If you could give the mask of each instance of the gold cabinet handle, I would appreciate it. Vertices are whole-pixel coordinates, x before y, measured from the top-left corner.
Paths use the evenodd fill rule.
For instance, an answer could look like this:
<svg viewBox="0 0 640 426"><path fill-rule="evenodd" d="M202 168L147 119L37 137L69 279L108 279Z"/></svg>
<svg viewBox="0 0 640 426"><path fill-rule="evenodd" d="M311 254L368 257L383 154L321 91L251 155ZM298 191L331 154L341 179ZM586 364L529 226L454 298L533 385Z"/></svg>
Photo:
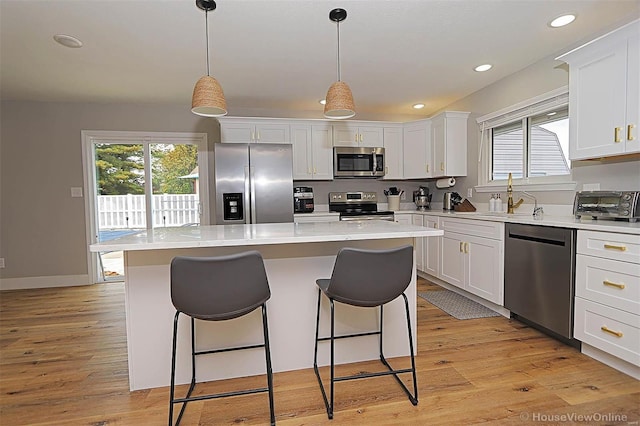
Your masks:
<svg viewBox="0 0 640 426"><path fill-rule="evenodd" d="M315 166L313 169L313 174L317 174L317 169Z"/></svg>
<svg viewBox="0 0 640 426"><path fill-rule="evenodd" d="M437 229L438 227L437 223L435 223L432 225L434 226L432 227Z"/></svg>
<svg viewBox="0 0 640 426"><path fill-rule="evenodd" d="M615 127L614 132L614 142L618 143L621 142L620 135L620 131L623 129L620 127Z"/></svg>
<svg viewBox="0 0 640 426"><path fill-rule="evenodd" d="M444 164L442 161L440 165L440 170L443 171L444 171Z"/></svg>
<svg viewBox="0 0 640 426"><path fill-rule="evenodd" d="M626 246L615 245L606 243L604 245L605 250L606 249L610 249L622 251L626 251L627 250Z"/></svg>
<svg viewBox="0 0 640 426"><path fill-rule="evenodd" d="M426 172L429 173L429 164L426 164Z"/></svg>
<svg viewBox="0 0 640 426"><path fill-rule="evenodd" d="M255 133L253 130L251 133L251 139L252 141L255 140Z"/></svg>
<svg viewBox="0 0 640 426"><path fill-rule="evenodd" d="M469 253L469 243L464 243L464 252L465 254Z"/></svg>
<svg viewBox="0 0 640 426"><path fill-rule="evenodd" d="M360 134L360 142L363 142L363 136L364 135Z"/></svg>
<svg viewBox="0 0 640 426"><path fill-rule="evenodd" d="M355 135L355 142L357 143L359 140L359 136L357 132Z"/></svg>
<svg viewBox="0 0 640 426"><path fill-rule="evenodd" d="M601 326L601 329L602 331L610 334L620 338L623 337L623 333L621 332L612 330L605 326Z"/></svg>
<svg viewBox="0 0 640 426"><path fill-rule="evenodd" d="M385 166L385 174L388 174L388 166Z"/></svg>
<svg viewBox="0 0 640 426"><path fill-rule="evenodd" d="M459 244L459 250L462 254L463 250L463 244L465 243L461 242Z"/></svg>
<svg viewBox="0 0 640 426"><path fill-rule="evenodd" d="M607 280L603 280L603 285L607 286L614 287L621 289L623 289L625 288L625 284L615 283Z"/></svg>
<svg viewBox="0 0 640 426"><path fill-rule="evenodd" d="M635 125L633 124L629 124L627 127L627 140L631 141L635 140L634 135L633 137L632 131L635 127Z"/></svg>

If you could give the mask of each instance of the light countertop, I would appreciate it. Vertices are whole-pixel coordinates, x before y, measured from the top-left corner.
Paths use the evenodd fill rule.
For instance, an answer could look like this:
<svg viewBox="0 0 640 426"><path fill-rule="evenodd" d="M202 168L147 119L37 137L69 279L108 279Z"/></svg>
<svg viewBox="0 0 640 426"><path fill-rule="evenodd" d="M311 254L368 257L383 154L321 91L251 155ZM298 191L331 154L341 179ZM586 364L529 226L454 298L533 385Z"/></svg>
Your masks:
<svg viewBox="0 0 640 426"><path fill-rule="evenodd" d="M412 225L405 225L393 222L373 220L375 221L349 221L298 223L278 223L247 225L220 225L168 228L158 228L100 243L90 244L90 250L94 252L124 250L129 251L185 248L243 246L318 242L385 239L439 236L443 235L443 231Z"/></svg>
<svg viewBox="0 0 640 426"><path fill-rule="evenodd" d="M632 223L627 221L609 220L596 220L584 217L580 219L576 219L573 215L553 215L545 214L540 218L534 218L531 213L517 213L513 214L486 212L487 211L465 212L450 212L439 210L429 210L425 211L411 210L402 210L394 212L397 214L421 214L429 216L435 216L451 218L483 220L536 225L598 231L613 232L640 235L640 222Z"/></svg>

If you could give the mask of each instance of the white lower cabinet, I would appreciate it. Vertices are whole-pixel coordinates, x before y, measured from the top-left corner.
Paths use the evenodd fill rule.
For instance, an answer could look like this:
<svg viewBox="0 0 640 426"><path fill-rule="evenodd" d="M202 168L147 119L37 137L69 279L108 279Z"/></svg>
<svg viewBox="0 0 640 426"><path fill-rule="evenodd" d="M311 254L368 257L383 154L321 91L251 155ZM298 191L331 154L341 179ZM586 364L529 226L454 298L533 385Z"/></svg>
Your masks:
<svg viewBox="0 0 640 426"><path fill-rule="evenodd" d="M440 218L440 227L444 232L440 246L439 278L446 282L499 305L503 305L504 295L504 224L497 222L474 220Z"/></svg>
<svg viewBox="0 0 640 426"><path fill-rule="evenodd" d="M394 220L395 222L403 224L408 225L412 223L412 214L410 213L400 213L396 212L394 215Z"/></svg>
<svg viewBox="0 0 640 426"><path fill-rule="evenodd" d="M640 236L634 235L578 230L577 239L574 329L574 337L583 343L583 352L586 344L630 364L631 366L604 359L599 360L639 378L640 375L640 341Z"/></svg>
<svg viewBox="0 0 640 426"><path fill-rule="evenodd" d="M416 269L419 271L424 271L425 249L424 249L426 241L429 237L416 237L415 240ZM423 215L413 214L412 217L412 224L418 226L423 226Z"/></svg>
<svg viewBox="0 0 640 426"><path fill-rule="evenodd" d="M431 237L429 238L425 238L424 250L423 271L437 277L439 273L440 245L441 238ZM423 221L423 226L430 228L439 229L439 221L437 216L426 216L425 214Z"/></svg>

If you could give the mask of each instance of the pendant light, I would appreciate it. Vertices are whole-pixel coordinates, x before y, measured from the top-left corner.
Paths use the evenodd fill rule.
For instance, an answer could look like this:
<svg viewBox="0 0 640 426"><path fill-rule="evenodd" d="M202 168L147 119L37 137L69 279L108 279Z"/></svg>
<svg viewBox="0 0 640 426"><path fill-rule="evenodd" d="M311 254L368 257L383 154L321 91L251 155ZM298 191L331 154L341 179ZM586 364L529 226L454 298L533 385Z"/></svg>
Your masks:
<svg viewBox="0 0 640 426"><path fill-rule="evenodd" d="M200 9L205 11L206 39L207 75L200 78L195 85L192 98L192 112L197 115L209 117L219 117L227 114L226 102L222 88L217 80L210 76L209 51L208 12L216 9L216 3L212 0L196 0L196 6Z"/></svg>
<svg viewBox="0 0 640 426"><path fill-rule="evenodd" d="M347 84L341 81L340 66L340 32L339 28L340 22L346 20L347 12L343 9L337 8L330 11L329 19L337 24L337 81L330 86L326 96L326 103L324 109L324 117L334 119L346 119L355 116L355 107L351 90Z"/></svg>

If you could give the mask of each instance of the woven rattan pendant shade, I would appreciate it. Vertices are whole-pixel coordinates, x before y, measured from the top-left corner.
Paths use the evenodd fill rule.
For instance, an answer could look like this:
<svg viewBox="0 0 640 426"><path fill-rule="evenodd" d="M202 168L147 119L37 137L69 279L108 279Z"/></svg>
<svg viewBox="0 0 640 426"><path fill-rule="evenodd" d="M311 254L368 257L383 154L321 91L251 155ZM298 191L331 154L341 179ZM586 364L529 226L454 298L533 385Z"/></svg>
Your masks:
<svg viewBox="0 0 640 426"><path fill-rule="evenodd" d="M191 111L195 114L208 117L219 117L227 114L226 100L221 86L217 80L210 75L209 50L208 12L212 11L216 9L216 2L213 0L196 0L196 6L205 12L206 40L207 75L200 78L197 82L194 88L192 98L192 107Z"/></svg>
<svg viewBox="0 0 640 426"><path fill-rule="evenodd" d="M326 96L326 103L324 109L324 116L328 118L337 119L345 119L355 116L355 106L351 90L347 84L341 81L337 81L330 86Z"/></svg>
<svg viewBox="0 0 640 426"><path fill-rule="evenodd" d="M208 76L202 76L197 82L194 88L192 99L192 113L203 116L214 117L223 116L227 114L226 102L222 88L215 78Z"/></svg>
<svg viewBox="0 0 640 426"><path fill-rule="evenodd" d="M337 81L331 85L325 98L326 102L324 108L324 117L332 119L346 119L355 116L355 106L352 93L350 87L341 80L340 65L340 22L346 20L347 14L345 9L337 8L330 11L329 19L337 24Z"/></svg>

